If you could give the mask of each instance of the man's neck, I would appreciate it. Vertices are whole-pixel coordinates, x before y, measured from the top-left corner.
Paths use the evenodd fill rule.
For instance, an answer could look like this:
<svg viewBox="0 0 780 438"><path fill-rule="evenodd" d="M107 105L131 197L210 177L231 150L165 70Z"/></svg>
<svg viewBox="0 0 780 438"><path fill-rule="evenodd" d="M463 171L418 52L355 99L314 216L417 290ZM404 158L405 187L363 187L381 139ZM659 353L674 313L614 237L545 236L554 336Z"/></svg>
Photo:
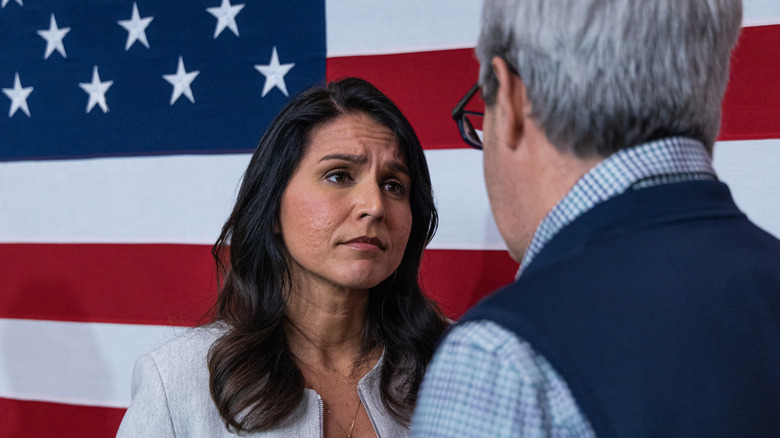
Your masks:
<svg viewBox="0 0 780 438"><path fill-rule="evenodd" d="M545 145L537 149L535 158L530 166L532 173L529 177L529 184L534 184L534 189L531 193L534 199L525 205L531 205L533 218L532 224L533 228L527 236L528 240L525 244L524 249L529 245L537 227L548 214L569 192L582 177L604 160L600 157L580 158L568 152L560 151L545 139Z"/></svg>

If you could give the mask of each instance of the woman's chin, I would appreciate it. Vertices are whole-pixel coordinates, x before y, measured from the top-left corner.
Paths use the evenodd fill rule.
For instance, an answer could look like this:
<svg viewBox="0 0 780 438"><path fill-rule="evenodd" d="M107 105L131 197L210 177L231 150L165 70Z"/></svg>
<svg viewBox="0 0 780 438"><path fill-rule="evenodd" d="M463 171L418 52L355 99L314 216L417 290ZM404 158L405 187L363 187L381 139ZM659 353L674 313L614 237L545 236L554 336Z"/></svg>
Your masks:
<svg viewBox="0 0 780 438"><path fill-rule="evenodd" d="M391 273L380 272L380 273L371 271L367 272L359 271L349 273L349 275L345 275L341 282L341 286L348 289L370 289L380 284L381 282L390 277Z"/></svg>

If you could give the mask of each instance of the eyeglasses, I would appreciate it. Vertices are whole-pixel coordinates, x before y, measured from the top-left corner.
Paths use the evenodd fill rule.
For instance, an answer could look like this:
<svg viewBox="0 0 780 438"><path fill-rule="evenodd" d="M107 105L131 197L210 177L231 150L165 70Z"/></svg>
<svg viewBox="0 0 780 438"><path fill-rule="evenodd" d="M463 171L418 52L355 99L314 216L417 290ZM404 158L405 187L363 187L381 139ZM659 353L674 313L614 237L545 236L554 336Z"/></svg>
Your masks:
<svg viewBox="0 0 780 438"><path fill-rule="evenodd" d="M465 110L466 105L470 102L479 89L479 84L477 81L466 94L458 103L452 111L452 118L456 121L461 136L465 143L474 148L481 150L483 147L482 140L483 136L482 125L483 127L484 112L469 111Z"/></svg>

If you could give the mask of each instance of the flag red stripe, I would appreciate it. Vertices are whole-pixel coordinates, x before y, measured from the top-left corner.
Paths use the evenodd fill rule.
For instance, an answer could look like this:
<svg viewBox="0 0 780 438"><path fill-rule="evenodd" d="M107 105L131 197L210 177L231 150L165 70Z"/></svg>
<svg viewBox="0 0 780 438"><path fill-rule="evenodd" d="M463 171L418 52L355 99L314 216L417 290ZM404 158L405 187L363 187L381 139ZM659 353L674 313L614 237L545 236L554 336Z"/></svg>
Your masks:
<svg viewBox="0 0 780 438"><path fill-rule="evenodd" d="M719 140L731 140L780 138L780 74L780 57L777 52L780 47L780 25L743 28L736 48L733 53L730 80L723 103L723 116Z"/></svg>
<svg viewBox="0 0 780 438"><path fill-rule="evenodd" d="M472 49L460 49L417 53L329 58L327 62L327 78L331 80L346 76L358 76L369 80L394 100L409 119L426 149L464 147L449 113L477 78L478 65ZM733 56L731 78L723 105L723 120L718 140L738 140L780 138L780 86L774 86L780 76L780 57L768 47L780 47L780 25L744 28Z"/></svg>
<svg viewBox="0 0 780 438"><path fill-rule="evenodd" d="M476 80L478 75L478 64L471 49L437 51L384 55L327 58L327 80L333 80L346 76L358 76L371 82L390 97L399 107L409 120L425 149L437 149L459 147L466 147L460 138L455 124L449 112Z"/></svg>
<svg viewBox="0 0 780 438"><path fill-rule="evenodd" d="M216 282L208 245L136 244L0 244L0 267L14 274L4 279L4 292L0 297L0 317L85 322L129 323L190 326L196 324L214 302Z"/></svg>
<svg viewBox="0 0 780 438"><path fill-rule="evenodd" d="M444 313L451 318L457 318L481 298L496 289L513 281L518 265L509 255L506 251L497 251L479 250L475 251L453 250L427 250L422 264L420 281L423 288L430 296L436 300Z"/></svg>
<svg viewBox="0 0 780 438"><path fill-rule="evenodd" d="M114 437L126 409L82 406L32 401L28 401L0 398L0 436L9 437L57 437L61 438L106 437Z"/></svg>
<svg viewBox="0 0 780 438"><path fill-rule="evenodd" d="M0 318L10 318L69 321L192 326L203 320L216 295L216 281L209 246L203 245L136 244L0 244L0 264L6 272L14 273L4 278L4 293L0 295ZM440 302L448 316L457 317L480 297L501 285L511 281L518 265L503 251L430 250L426 255L422 270L422 282L425 289Z"/></svg>

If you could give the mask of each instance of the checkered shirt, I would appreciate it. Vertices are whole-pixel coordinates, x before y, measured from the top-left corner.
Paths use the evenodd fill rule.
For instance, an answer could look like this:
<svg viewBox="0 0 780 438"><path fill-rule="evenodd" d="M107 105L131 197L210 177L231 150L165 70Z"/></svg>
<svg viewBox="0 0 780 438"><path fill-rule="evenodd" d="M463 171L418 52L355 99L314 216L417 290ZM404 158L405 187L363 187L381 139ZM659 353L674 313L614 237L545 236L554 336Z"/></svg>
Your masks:
<svg viewBox="0 0 780 438"><path fill-rule="evenodd" d="M567 385L547 361L526 342L497 324L487 321L470 321L454 328L438 349L424 379L411 428L411 437L595 437L589 423L580 410ZM615 153L585 174L541 222L522 261L518 276L542 249L560 230L596 205L627 190L684 181L716 178L709 155L702 143L692 139L675 137L647 143Z"/></svg>
<svg viewBox="0 0 780 438"><path fill-rule="evenodd" d="M524 256L520 268L520 273L560 230L596 205L631 188L637 189L654 185L699 179L716 179L711 163L711 158L700 141L687 138L675 137L651 142L617 152L585 174L564 197L560 200L540 223Z"/></svg>

